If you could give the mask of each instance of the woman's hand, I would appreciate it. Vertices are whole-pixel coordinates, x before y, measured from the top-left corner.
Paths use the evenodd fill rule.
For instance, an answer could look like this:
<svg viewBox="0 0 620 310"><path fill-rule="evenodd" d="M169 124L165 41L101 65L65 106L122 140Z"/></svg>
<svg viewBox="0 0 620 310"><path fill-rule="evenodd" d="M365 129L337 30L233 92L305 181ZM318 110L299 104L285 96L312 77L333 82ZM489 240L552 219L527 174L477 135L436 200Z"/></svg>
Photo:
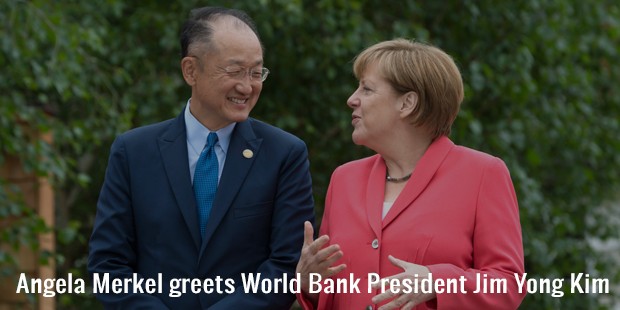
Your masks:
<svg viewBox="0 0 620 310"><path fill-rule="evenodd" d="M313 240L314 231L311 223L307 221L304 224L304 241L301 253L301 256L296 268L296 272L300 275L300 284L302 292L308 297L313 304L317 305L319 293L310 293L309 288L309 278L311 273L320 275L322 279L330 277L340 272L346 268L346 264L341 264L337 266L332 266L336 261L343 257L343 253L340 249L339 245L335 244L325 247L329 241L329 236L325 235L321 236L315 240Z"/></svg>
<svg viewBox="0 0 620 310"><path fill-rule="evenodd" d="M392 300L378 309L381 310L400 309L409 310L417 305L437 297L434 292L430 293L416 292L412 291L409 293L392 292L388 287L384 292L377 295L372 298L372 302L376 304L390 299ZM403 287L402 282L405 279L410 279L411 283L428 277L430 271L427 267L407 262L394 257L390 255L389 259L392 264L403 269L404 272L385 278L390 281L398 280L399 286L401 289ZM376 284L372 287L376 289L381 288L380 284Z"/></svg>

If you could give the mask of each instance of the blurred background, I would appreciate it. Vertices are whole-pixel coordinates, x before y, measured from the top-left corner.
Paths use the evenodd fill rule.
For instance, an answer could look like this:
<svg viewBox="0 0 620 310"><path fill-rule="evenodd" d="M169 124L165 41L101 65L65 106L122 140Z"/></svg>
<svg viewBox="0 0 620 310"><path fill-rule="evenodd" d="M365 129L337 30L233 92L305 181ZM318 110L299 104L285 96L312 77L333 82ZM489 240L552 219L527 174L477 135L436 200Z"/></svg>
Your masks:
<svg viewBox="0 0 620 310"><path fill-rule="evenodd" d="M304 139L309 149L317 215L320 220L329 177L336 166L372 153L351 143L350 111L345 101L358 85L351 70L353 57L364 48L379 41L401 37L432 43L453 56L462 72L467 94L450 136L454 142L501 157L509 167L519 200L528 278L564 278L564 296L556 299L549 294L528 294L521 309L620 309L620 86L620 3L615 0L429 0L425 1L341 0L158 1L107 0L26 1L2 0L0 10L0 308L101 309L91 294L64 294L51 298L14 293L18 275L89 278L85 270L89 239L110 146L115 136L128 129L171 118L181 112L191 92L180 74L179 29L192 7L219 5L246 10L256 21L265 47L265 65L271 72L252 116L278 126ZM577 272L609 280L609 294L571 294L569 277Z"/></svg>

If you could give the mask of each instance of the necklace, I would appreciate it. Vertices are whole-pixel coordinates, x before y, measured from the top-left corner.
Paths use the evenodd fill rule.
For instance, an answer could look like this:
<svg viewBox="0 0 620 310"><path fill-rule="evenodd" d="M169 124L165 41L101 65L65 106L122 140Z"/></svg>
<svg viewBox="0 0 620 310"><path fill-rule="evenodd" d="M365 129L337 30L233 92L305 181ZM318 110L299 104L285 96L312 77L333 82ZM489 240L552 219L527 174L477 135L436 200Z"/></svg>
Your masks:
<svg viewBox="0 0 620 310"><path fill-rule="evenodd" d="M398 183L406 181L411 178L411 173L408 174L400 178L395 178L388 175L386 175L386 181L391 182Z"/></svg>

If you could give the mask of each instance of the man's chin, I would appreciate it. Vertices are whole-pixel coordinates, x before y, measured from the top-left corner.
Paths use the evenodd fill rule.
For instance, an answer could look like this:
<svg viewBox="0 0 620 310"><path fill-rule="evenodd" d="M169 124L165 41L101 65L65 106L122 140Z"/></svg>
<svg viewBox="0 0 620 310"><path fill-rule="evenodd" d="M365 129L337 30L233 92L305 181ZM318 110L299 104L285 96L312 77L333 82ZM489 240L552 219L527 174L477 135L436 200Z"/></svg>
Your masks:
<svg viewBox="0 0 620 310"><path fill-rule="evenodd" d="M237 115L233 118L231 119L235 122L242 122L248 119L249 115L250 114L244 114L242 115Z"/></svg>

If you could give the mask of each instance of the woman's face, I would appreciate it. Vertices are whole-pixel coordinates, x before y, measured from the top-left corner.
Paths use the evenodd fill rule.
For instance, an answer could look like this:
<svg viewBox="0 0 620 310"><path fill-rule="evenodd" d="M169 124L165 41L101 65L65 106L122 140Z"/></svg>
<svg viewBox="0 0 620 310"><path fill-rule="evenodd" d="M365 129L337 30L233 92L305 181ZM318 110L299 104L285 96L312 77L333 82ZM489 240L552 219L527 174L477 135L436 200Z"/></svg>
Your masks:
<svg viewBox="0 0 620 310"><path fill-rule="evenodd" d="M398 102L401 95L397 93L384 77L380 74L376 65L370 64L360 78L358 87L347 101L347 105L353 109L352 116L352 123L353 129L352 138L354 143L358 145L363 145L372 149L377 150L374 146L381 143L393 130L393 125L399 118L399 106Z"/></svg>

